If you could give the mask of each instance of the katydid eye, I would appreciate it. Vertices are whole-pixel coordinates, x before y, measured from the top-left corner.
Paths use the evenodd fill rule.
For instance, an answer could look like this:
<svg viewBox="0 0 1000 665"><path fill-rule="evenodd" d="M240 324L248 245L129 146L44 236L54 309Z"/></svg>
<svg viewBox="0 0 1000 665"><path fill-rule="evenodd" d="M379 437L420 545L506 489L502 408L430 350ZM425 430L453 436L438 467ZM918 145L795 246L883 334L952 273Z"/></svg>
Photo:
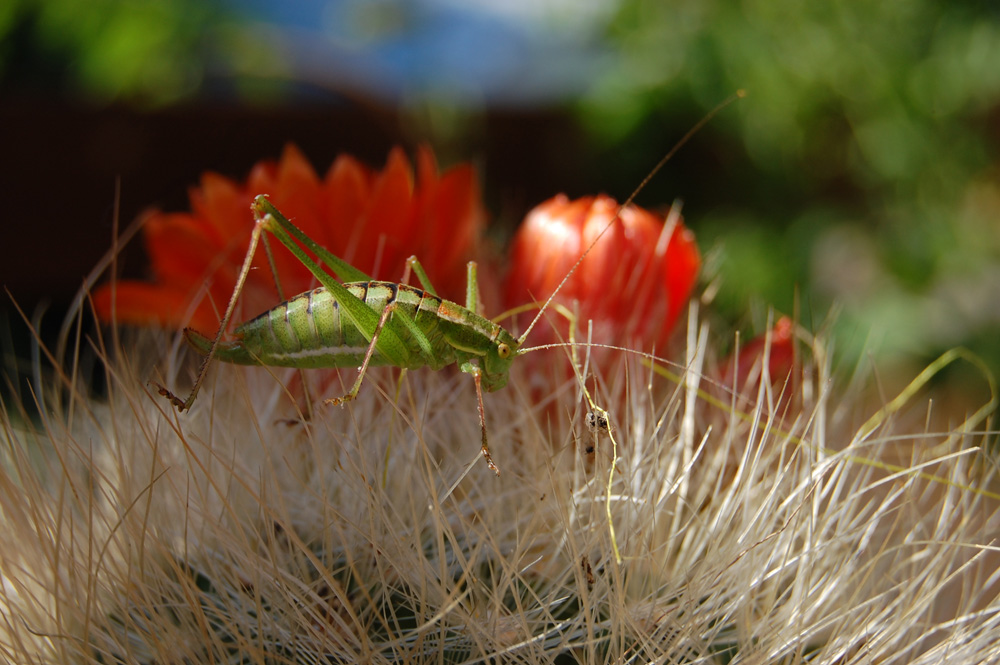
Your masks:
<svg viewBox="0 0 1000 665"><path fill-rule="evenodd" d="M501 359L505 359L510 356L511 350L509 346L505 343L501 343L498 345L497 350L498 355Z"/></svg>

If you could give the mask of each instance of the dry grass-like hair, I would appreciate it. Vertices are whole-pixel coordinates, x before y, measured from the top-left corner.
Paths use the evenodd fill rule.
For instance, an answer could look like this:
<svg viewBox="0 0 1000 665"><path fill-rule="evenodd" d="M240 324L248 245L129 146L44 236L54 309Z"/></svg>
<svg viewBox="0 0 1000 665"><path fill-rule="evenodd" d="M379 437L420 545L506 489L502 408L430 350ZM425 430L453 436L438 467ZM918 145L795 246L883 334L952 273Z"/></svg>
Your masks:
<svg viewBox="0 0 1000 665"><path fill-rule="evenodd" d="M515 370L508 388L485 399L493 453L504 474L497 479L479 458L477 411L470 379L456 372L376 372L347 408L318 408L311 422L296 421L288 386L296 383L292 372L217 366L193 411L178 415L146 385L162 371L167 386L185 386L195 365L175 341L150 333L93 347L106 365L107 395L91 396L70 358L36 367L37 420L17 401L2 404L3 447L0 451L0 655L11 662L60 663L574 662L759 663L981 662L995 656L1000 632L996 539L999 518L995 470L978 448L985 436L960 427L939 434L883 417L859 427L847 423L851 396L834 393L821 353L793 394L776 395L764 385L748 404L724 394L706 378L706 333L691 323L687 352L673 384L634 357L620 357L594 379L597 400L609 410L619 452L611 479L610 515L622 561L615 561L605 504L612 456L606 431L587 427L587 411L576 379L534 382L545 361Z"/></svg>

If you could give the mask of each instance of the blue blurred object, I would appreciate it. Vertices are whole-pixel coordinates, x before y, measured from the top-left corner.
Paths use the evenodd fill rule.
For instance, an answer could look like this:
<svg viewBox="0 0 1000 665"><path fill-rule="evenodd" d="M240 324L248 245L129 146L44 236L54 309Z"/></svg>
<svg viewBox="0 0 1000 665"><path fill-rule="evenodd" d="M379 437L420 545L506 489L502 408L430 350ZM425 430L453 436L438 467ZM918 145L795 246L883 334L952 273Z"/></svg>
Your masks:
<svg viewBox="0 0 1000 665"><path fill-rule="evenodd" d="M258 40L286 61L290 80L328 90L353 92L396 103L434 98L455 105L523 106L552 104L578 98L612 61L602 38L604 27L617 8L617 2L571 2L567 0L449 2L445 0L311 0L290 4L268 0L231 1L230 9L257 23Z"/></svg>

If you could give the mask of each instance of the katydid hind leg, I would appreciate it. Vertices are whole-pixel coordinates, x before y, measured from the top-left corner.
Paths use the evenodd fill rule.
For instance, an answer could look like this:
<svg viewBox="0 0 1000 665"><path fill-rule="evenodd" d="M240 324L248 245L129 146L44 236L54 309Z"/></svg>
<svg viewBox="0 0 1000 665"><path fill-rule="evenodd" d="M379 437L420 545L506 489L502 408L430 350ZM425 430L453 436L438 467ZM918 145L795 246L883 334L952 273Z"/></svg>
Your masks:
<svg viewBox="0 0 1000 665"><path fill-rule="evenodd" d="M461 371L472 375L475 382L478 410L481 427L481 451L489 467L499 476L500 470L493 460L489 448L481 381L482 370L474 363L467 361L460 365ZM468 261L467 268L466 301L465 308L475 314L479 314L479 294L476 262ZM412 256L407 259L404 275L404 282L408 279L411 268L424 289L433 295L437 295L424 269L416 256Z"/></svg>
<svg viewBox="0 0 1000 665"><path fill-rule="evenodd" d="M331 266L343 280L345 274L365 278L357 281L371 281L369 277L321 247L290 222L263 196L257 196L254 205L254 213L259 221L279 241L307 268L335 299L340 307L341 315L346 315L351 322L368 337L368 331L374 331L378 326L379 315L329 274L300 247L292 238L298 239L329 265L334 260L342 264L338 267ZM394 319L383 325L379 350L396 366L408 366L410 354L407 346L402 341L403 324Z"/></svg>
<svg viewBox="0 0 1000 665"><path fill-rule="evenodd" d="M273 222L285 232L284 236L278 233L274 234L284 245L294 252L290 237L294 237L317 256L321 262L327 265L343 282L363 282L372 281L372 277L338 257L311 238L303 231L289 221L270 201L266 195L258 195L251 206L256 219L262 219L269 216L273 218ZM307 266L320 281L325 284L313 268ZM328 277L327 273L322 273L324 277Z"/></svg>

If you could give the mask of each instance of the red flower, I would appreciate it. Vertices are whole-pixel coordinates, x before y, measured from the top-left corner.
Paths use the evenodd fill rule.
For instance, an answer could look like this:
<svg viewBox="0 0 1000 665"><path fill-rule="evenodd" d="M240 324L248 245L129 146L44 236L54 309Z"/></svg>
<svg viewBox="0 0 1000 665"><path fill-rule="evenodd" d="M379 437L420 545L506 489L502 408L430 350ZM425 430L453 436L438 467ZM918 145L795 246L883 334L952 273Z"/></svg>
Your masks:
<svg viewBox="0 0 1000 665"><path fill-rule="evenodd" d="M610 226L559 292L557 300L568 305L577 300L583 330L588 319L594 321L594 342L621 345L639 344L646 347L665 344L694 287L701 261L693 236L679 217L668 225L662 217L636 206L628 206L615 218L619 205L608 196L586 197L571 202L562 194L541 204L531 211L516 235L510 255L510 269L504 289L505 302L508 307L547 299L583 253L606 227ZM531 345L551 340L553 336L534 332L549 327L541 324L532 333ZM528 317L520 317L522 329Z"/></svg>
<svg viewBox="0 0 1000 665"><path fill-rule="evenodd" d="M116 297L115 315L119 323L214 330L229 299L249 241L253 220L249 206L255 195L264 194L301 229L325 248L376 278L401 280L406 258L416 254L441 295L464 303L465 269L485 219L473 167L463 163L440 176L432 152L424 147L417 151L415 186L412 166L401 149L393 149L382 172L373 171L346 154L337 158L322 181L297 148L289 145L278 162L257 163L245 183L238 183L217 174L207 172L189 194L192 213L153 213L145 225L145 241L151 261L152 282L122 281L96 289L93 296L99 318L111 320L113 291ZM254 315L278 303L271 272L263 251L259 249L243 295L244 314ZM315 286L314 277L277 242L271 243L285 299Z"/></svg>
<svg viewBox="0 0 1000 665"><path fill-rule="evenodd" d="M794 333L794 324L790 318L783 316L775 323L774 327L769 333L755 338L740 349L737 359L737 372L734 379L734 362L732 357L725 361L723 368L723 384L739 391L748 387L757 388L762 369L761 365L766 349L768 361L768 375L771 385L779 386L787 380L794 366L795 360ZM748 386L746 382L750 376L756 377L753 383Z"/></svg>

